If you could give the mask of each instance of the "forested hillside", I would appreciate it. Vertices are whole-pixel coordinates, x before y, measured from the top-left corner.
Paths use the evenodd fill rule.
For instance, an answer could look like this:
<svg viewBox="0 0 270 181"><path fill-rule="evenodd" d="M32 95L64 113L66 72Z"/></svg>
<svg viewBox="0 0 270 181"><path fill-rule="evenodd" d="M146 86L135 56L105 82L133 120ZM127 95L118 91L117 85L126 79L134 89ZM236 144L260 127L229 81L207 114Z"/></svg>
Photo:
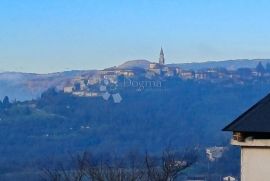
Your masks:
<svg viewBox="0 0 270 181"><path fill-rule="evenodd" d="M0 161L1 165L0 172L21 171L28 167L37 168L44 164L63 160L67 155L88 150L95 153L125 153L132 150L143 151L148 151L154 154L159 153L167 147L178 149L197 146L203 148L210 146L228 146L228 134L222 132L221 129L246 109L268 93L270 89L270 85L257 83L241 85L225 86L221 84L215 84L171 79L163 82L160 88L150 88L140 91L135 90L131 88L127 89L123 88L119 90L123 99L118 105L111 100L106 101L99 97L93 98L77 97L50 89L42 95L40 99L31 101L9 103L8 99L1 103L0 130L1 156Z"/></svg>

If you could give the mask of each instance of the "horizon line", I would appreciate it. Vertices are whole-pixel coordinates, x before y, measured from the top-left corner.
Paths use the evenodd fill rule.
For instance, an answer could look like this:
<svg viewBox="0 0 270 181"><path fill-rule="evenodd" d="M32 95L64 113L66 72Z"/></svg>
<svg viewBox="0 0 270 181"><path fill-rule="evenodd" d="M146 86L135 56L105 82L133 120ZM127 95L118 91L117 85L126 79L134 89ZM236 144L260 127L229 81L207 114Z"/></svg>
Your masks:
<svg viewBox="0 0 270 181"><path fill-rule="evenodd" d="M135 59L131 60L128 60L124 62L119 65L113 66L109 66L104 68L82 69L75 69L65 68L61 70L52 72L36 72L26 71L8 70L3 70L5 69L0 70L0 73L17 73L34 74L44 75L49 74L53 74L66 72L79 71L99 71L104 70L110 68L117 67L122 65L125 63L129 62L142 60L147 61L151 63L159 63L156 61L152 61L145 59ZM214 63L230 61L258 61L263 60L261 61L268 60L270 61L270 58L238 58L236 59L228 59L214 60L196 61L190 61L180 63L176 62L168 63L164 65L186 64L195 64L210 63Z"/></svg>

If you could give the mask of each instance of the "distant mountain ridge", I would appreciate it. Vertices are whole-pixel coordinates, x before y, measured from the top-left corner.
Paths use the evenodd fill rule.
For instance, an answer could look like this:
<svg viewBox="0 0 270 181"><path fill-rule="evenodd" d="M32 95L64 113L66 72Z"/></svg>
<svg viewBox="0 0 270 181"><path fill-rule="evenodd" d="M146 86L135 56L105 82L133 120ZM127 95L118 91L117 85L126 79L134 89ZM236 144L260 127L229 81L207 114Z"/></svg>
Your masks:
<svg viewBox="0 0 270 181"><path fill-rule="evenodd" d="M64 84L68 81L78 76L86 75L90 76L95 74L99 72L99 70L74 70L70 71L60 72L45 74L28 73L14 72L0 72L0 99L7 95L13 100L15 99L20 100L30 100L39 97L41 93L45 91L51 87L63 88ZM192 63L166 64L171 67L177 67L189 70L189 69L196 70L210 68L221 68L221 67L229 69L248 68L255 68L260 61L264 66L266 63L270 63L270 59L242 59L240 60L211 61L204 62ZM138 59L125 62L121 65L110 68L107 70L124 69L148 69L149 65L151 61L143 59Z"/></svg>
<svg viewBox="0 0 270 181"><path fill-rule="evenodd" d="M270 63L270 59L235 59L237 60L233 60L213 61L200 62L184 63L177 63L167 64L167 66L172 67L177 67L185 69L189 69L196 70L210 68L225 68L231 70L235 70L239 68L255 68L260 61L263 65L267 65L265 64ZM148 68L151 61L145 60L132 60L124 63L118 66L117 68L122 69L141 68L146 69Z"/></svg>
<svg viewBox="0 0 270 181"><path fill-rule="evenodd" d="M149 65L151 62L147 60L130 60L132 61L128 61L122 64L117 67L119 69L128 69L139 68L146 69L150 66Z"/></svg>
<svg viewBox="0 0 270 181"><path fill-rule="evenodd" d="M270 63L270 59L236 59L238 60L233 60L215 61L200 62L188 63L172 64L168 64L168 66L173 67L179 67L185 69L189 69L196 70L210 68L225 68L231 70L235 70L239 68L254 68L259 64L257 63L262 62L263 65L265 65L268 63Z"/></svg>

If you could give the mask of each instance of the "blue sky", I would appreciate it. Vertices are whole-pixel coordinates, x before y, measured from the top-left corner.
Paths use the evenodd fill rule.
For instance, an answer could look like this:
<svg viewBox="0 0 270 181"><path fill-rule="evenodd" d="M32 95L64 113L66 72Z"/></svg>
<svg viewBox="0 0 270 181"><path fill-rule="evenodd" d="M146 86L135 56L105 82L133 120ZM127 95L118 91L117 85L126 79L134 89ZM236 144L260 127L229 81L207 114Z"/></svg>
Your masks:
<svg viewBox="0 0 270 181"><path fill-rule="evenodd" d="M0 0L0 71L42 72L42 73L76 69L99 69L120 64L126 60L139 59L146 59L157 62L160 46L163 45L167 63L196 62L200 61L250 58L270 58L270 1L264 0L163 0L23 0Z"/></svg>

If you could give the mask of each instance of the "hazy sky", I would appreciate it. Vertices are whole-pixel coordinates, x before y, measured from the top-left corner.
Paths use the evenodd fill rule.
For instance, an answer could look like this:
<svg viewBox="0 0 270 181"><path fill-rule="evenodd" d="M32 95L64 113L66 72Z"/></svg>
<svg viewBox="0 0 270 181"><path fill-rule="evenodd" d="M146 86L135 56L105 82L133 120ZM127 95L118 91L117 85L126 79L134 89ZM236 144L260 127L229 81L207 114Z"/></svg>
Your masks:
<svg viewBox="0 0 270 181"><path fill-rule="evenodd" d="M248 58L270 58L270 0L264 0L133 0L5 0L1 0L0 5L0 71L50 72L74 69L90 69L103 68L119 64L127 60L138 59L146 59L157 62L160 46L162 45L168 63L231 59Z"/></svg>

